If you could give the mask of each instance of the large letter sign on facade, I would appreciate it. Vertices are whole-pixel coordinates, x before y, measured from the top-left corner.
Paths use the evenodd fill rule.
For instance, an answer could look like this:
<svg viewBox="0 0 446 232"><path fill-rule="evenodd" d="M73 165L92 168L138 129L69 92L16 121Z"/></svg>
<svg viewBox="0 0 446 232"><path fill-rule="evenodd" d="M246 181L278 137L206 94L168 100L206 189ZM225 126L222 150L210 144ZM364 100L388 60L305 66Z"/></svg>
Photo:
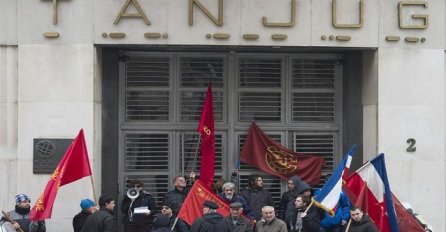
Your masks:
<svg viewBox="0 0 446 232"><path fill-rule="evenodd" d="M114 24L118 24L122 17L131 18L142 18L147 25L150 25L151 23L147 17L139 4L137 0L126 0L126 1L121 10L116 18L114 22ZM127 9L131 2L133 3L139 14L127 14L125 13Z"/></svg>
<svg viewBox="0 0 446 232"><path fill-rule="evenodd" d="M218 19L214 17L208 9L198 0L189 0L189 25L193 25L193 7L195 3L208 17L210 19L218 26L222 26L223 24L223 0L217 0L219 1L218 12Z"/></svg>

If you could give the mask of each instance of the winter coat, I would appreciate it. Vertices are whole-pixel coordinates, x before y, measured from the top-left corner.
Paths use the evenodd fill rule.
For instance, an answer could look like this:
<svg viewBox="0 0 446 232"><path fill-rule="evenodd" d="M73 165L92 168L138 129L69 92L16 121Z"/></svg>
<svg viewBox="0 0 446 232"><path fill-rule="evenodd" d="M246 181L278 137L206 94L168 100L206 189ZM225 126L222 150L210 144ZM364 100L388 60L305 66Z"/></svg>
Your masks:
<svg viewBox="0 0 446 232"><path fill-rule="evenodd" d="M140 191L139 195L133 202L126 194L122 200L121 211L125 215L122 221L124 224L131 225L138 225L151 224L153 220L153 215L157 214L157 210L155 202L152 196L148 192L144 191ZM150 215L140 214L132 214L132 220L130 220L130 215L129 211L131 210L131 213L133 213L135 208L139 208L140 207L147 207L150 211Z"/></svg>
<svg viewBox="0 0 446 232"><path fill-rule="evenodd" d="M280 216L284 218L285 221L289 221L291 216L292 216L294 209L295 211L294 203L297 196L297 195L301 194L307 190L312 190L311 186L302 180L299 176L296 175L289 178L294 182L295 186L295 190L291 190L286 192L282 195L280 212Z"/></svg>
<svg viewBox="0 0 446 232"><path fill-rule="evenodd" d="M116 232L116 224L114 216L112 211L106 208L102 208L99 210L87 217L82 232Z"/></svg>
<svg viewBox="0 0 446 232"><path fill-rule="evenodd" d="M86 211L83 210L77 214L73 219L72 224L73 224L73 228L74 232L81 232L87 218L87 217L91 215L92 214Z"/></svg>
<svg viewBox="0 0 446 232"><path fill-rule="evenodd" d="M176 222L174 229L171 231L178 232L188 232L188 228L184 221L179 218L178 219ZM171 229L173 225L174 224L177 217L175 216L177 215L172 215L169 219L169 229Z"/></svg>
<svg viewBox="0 0 446 232"><path fill-rule="evenodd" d="M46 230L45 221L31 221L29 217L30 213L30 209L23 209L15 205L16 209L15 210L8 212L10 218L15 221L19 224L21 229L25 232L45 232Z"/></svg>
<svg viewBox="0 0 446 232"><path fill-rule="evenodd" d="M158 214L155 219L154 222L154 229L150 231L153 232L171 232L170 228L169 227L170 221L168 217L164 215L160 214Z"/></svg>
<svg viewBox="0 0 446 232"><path fill-rule="evenodd" d="M298 209L294 211L293 210L293 214L290 219L286 222L288 227L290 231L307 232L319 232L320 224L320 222L325 216L324 212L320 212L317 207L311 206L309 210L308 211L306 216L302 218L302 222L303 228L298 228L301 230L296 230L296 221L298 216L299 216L298 212L303 212L306 210L304 209Z"/></svg>
<svg viewBox="0 0 446 232"><path fill-rule="evenodd" d="M256 221L258 221L262 218L262 214L261 209L265 206L270 206L274 207L274 202L272 197L268 190L261 188L253 189L249 188L244 190L239 194L244 197L247 201L254 214L254 217Z"/></svg>
<svg viewBox="0 0 446 232"><path fill-rule="evenodd" d="M321 221L321 227L328 229L341 226L343 220L347 223L350 218L350 214L349 210L351 206L351 204L347 197L344 193L341 193L335 212L334 216L330 216L326 211L325 215L326 214L325 218Z"/></svg>
<svg viewBox="0 0 446 232"><path fill-rule="evenodd" d="M174 213L178 213L189 191L189 188L185 188L181 191L179 191L176 187L174 190L167 192L164 196L163 202L168 202L172 203L172 209Z"/></svg>
<svg viewBox="0 0 446 232"><path fill-rule="evenodd" d="M254 214L248 203L244 197L234 193L232 199L227 199L224 193L220 193L219 195L221 199L222 199L229 205L232 203L236 202L240 202L242 204L243 212L245 215L251 219L254 219Z"/></svg>
<svg viewBox="0 0 446 232"><path fill-rule="evenodd" d="M223 217L219 214L215 212L211 212L211 213L206 214L193 222L190 232L230 232L233 230L232 229L227 223L223 221Z"/></svg>
<svg viewBox="0 0 446 232"><path fill-rule="evenodd" d="M348 232L378 232L378 230L374 223L371 221L369 216L367 215L363 215L363 218L358 222L357 222L353 220L351 221L350 226ZM344 225L343 231L346 232L347 232L346 229L348 225L348 223Z"/></svg>
<svg viewBox="0 0 446 232"><path fill-rule="evenodd" d="M235 224L234 223L231 217L232 216L229 216L222 219L230 226L228 227L232 228L231 232L252 232L254 231L252 222L247 219L244 217L243 216L239 218Z"/></svg>
<svg viewBox="0 0 446 232"><path fill-rule="evenodd" d="M267 222L262 219L256 223L255 230L255 232L287 232L287 230L285 222L277 218L274 218L271 222Z"/></svg>

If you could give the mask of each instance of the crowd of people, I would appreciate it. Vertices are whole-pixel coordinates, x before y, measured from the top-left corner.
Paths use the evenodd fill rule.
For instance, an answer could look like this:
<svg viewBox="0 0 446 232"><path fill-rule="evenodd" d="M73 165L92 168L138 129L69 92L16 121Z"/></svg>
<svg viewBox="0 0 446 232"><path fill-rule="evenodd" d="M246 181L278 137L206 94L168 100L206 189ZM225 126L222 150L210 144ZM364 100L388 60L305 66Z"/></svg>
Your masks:
<svg viewBox="0 0 446 232"><path fill-rule="evenodd" d="M185 232L345 232L377 232L378 230L371 219L358 206L352 205L344 194L340 195L339 201L334 215L330 215L322 209L311 203L311 199L314 195L313 188L296 175L287 180L289 190L282 194L280 204L277 208L269 191L263 187L263 178L258 175L252 175L247 188L238 193L234 178L230 181L221 183L217 195L230 206L230 214L225 217L217 212L219 206L215 202L207 200L202 205L202 216L198 218L190 226L176 216L186 198L190 187L183 176L174 177L174 189L165 194L159 212L151 194L143 190L143 182L139 180L131 180L128 185L129 190L122 199L120 209L124 216L122 220L124 232L162 232L166 231ZM115 198L105 194L100 196L98 207L93 200L83 199L80 203L81 210L73 219L73 232L117 232L117 222L114 214ZM18 194L15 199L15 209L5 214L0 222L0 232L22 231L27 232L46 232L45 221L33 221L29 220L31 198L24 194ZM191 173L190 180L194 181L195 174Z"/></svg>

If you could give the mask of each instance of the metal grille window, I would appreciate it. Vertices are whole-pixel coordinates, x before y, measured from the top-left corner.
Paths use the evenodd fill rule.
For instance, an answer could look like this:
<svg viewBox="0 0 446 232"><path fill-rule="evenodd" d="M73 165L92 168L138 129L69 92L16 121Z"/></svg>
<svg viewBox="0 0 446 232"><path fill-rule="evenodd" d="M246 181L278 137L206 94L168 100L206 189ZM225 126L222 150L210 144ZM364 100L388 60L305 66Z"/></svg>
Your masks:
<svg viewBox="0 0 446 232"><path fill-rule="evenodd" d="M285 146L301 153L324 156L326 163L323 172L322 182L330 175L333 168L340 158L342 118L342 73L341 56L336 54L268 54L228 53L132 52L123 52L127 58L121 61L120 110L120 169L121 183L130 178L142 179L145 184L144 189L154 195L159 206L164 193L172 189L172 178L179 174L188 175L192 169L199 174L201 159L200 155L194 160L195 154L200 154L197 127L205 97L208 83L212 81L216 144L216 157L215 162L216 178L228 179L239 158L239 154L251 122L255 121L268 136ZM265 186L272 194L278 206L282 192L286 191L286 182L275 177L266 174L254 167L242 163L240 167L240 180L238 184L241 190L246 187L248 178L254 173L262 175Z"/></svg>

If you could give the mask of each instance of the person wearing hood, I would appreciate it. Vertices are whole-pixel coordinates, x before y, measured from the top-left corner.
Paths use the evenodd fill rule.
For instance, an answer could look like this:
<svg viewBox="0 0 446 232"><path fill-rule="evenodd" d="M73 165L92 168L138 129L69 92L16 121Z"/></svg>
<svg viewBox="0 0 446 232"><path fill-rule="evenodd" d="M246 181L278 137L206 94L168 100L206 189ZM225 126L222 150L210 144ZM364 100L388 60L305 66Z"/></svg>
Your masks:
<svg viewBox="0 0 446 232"><path fill-rule="evenodd" d="M154 225L154 229L150 231L153 232L172 232L169 227L170 223L170 218L162 214L157 214L159 215L156 215L153 223Z"/></svg>
<svg viewBox="0 0 446 232"><path fill-rule="evenodd" d="M30 206L31 200L27 195L23 194L18 194L15 198L15 210L8 212L7 214L12 221L8 226L13 228L15 230L21 229L25 232L46 232L45 220L39 221L30 221L30 210L31 210ZM7 219L3 217L0 224L6 223Z"/></svg>
<svg viewBox="0 0 446 232"><path fill-rule="evenodd" d="M223 220L223 216L216 212L219 207L215 202L206 200L203 205L203 216L197 219L192 223L191 232L231 232L232 230L227 223Z"/></svg>
<svg viewBox="0 0 446 232"><path fill-rule="evenodd" d="M357 206L352 206L350 209L350 215L352 220L348 223L344 225L344 227L343 231L346 232L378 232L378 230L376 226L371 220L369 216L364 214L362 209Z"/></svg>
<svg viewBox="0 0 446 232"><path fill-rule="evenodd" d="M281 203L281 207L284 220L287 221L291 220L291 218L289 218L294 216L296 210L295 203L296 198L298 195L302 195L306 196L310 198L313 196L313 191L311 186L300 178L298 175L291 177L288 181L288 186L290 190L286 192L282 195Z"/></svg>
<svg viewBox="0 0 446 232"><path fill-rule="evenodd" d="M88 199L83 199L80 204L81 210L73 219L72 223L73 225L73 231L76 232L81 232L82 229L88 216L89 216L98 210L95 203L92 200Z"/></svg>
<svg viewBox="0 0 446 232"><path fill-rule="evenodd" d="M250 208L251 208L254 214L254 220L259 221L262 217L262 208L265 206L270 206L274 207L274 201L269 191L263 188L263 180L261 176L256 174L251 176L248 188L243 190L240 195L246 199Z"/></svg>

